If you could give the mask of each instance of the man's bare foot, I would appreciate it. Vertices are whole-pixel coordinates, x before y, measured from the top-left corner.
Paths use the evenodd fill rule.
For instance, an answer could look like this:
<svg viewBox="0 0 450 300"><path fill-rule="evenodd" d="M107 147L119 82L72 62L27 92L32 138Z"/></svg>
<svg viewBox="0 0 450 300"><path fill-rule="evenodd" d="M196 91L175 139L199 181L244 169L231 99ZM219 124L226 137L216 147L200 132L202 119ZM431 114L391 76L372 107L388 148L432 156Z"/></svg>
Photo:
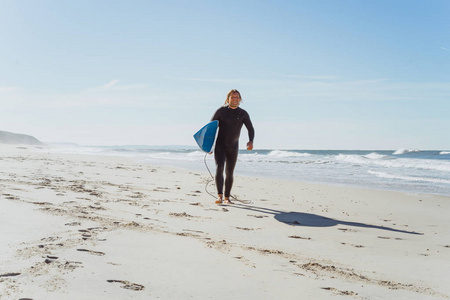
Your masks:
<svg viewBox="0 0 450 300"><path fill-rule="evenodd" d="M215 200L215 204L222 204L223 202L223 200L221 196L219 195L216 201Z"/></svg>

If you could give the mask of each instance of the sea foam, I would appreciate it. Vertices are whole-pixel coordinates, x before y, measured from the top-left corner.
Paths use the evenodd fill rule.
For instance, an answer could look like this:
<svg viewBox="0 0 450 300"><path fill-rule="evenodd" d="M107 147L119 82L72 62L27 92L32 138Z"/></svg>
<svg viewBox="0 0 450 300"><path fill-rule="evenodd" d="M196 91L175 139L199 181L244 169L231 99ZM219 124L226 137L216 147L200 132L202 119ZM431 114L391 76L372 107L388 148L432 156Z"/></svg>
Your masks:
<svg viewBox="0 0 450 300"><path fill-rule="evenodd" d="M371 153L369 154L363 156L370 159L384 159L388 158L388 156L379 154L374 152L375 153Z"/></svg>
<svg viewBox="0 0 450 300"><path fill-rule="evenodd" d="M399 149L392 154L395 155L400 155L408 153L414 153L421 152L420 150L414 149L408 149L402 148L400 149Z"/></svg>
<svg viewBox="0 0 450 300"><path fill-rule="evenodd" d="M450 172L450 162L444 161L402 158L392 158L385 156L381 155L379 156L371 154L363 156L359 155L349 155L339 154L336 158L337 161L359 165L363 165L372 166L370 165L381 166L387 168L405 168L414 169L433 170L446 172Z"/></svg>
<svg viewBox="0 0 450 300"><path fill-rule="evenodd" d="M267 155L274 157L307 157L312 155L308 153L301 153L288 151L278 150L273 150Z"/></svg>
<svg viewBox="0 0 450 300"><path fill-rule="evenodd" d="M374 175L381 178L394 179L409 181L418 182L426 182L439 183L450 184L450 180L438 178L423 177L409 176L393 174L382 172L369 170L367 173Z"/></svg>

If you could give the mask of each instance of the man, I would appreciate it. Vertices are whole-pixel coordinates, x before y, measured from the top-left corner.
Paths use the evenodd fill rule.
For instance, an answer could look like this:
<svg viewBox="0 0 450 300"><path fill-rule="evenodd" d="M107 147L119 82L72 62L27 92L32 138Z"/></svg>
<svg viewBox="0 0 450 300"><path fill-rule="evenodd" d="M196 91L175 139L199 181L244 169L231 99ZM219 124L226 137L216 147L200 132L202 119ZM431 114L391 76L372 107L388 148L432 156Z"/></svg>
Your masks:
<svg viewBox="0 0 450 300"><path fill-rule="evenodd" d="M234 89L228 93L224 106L217 110L212 119L219 121L219 131L215 147L216 176L215 178L218 195L218 198L215 203L219 204L223 203L232 204L229 198L233 183L233 173L237 161L239 146L239 138L242 126L245 125L248 131L249 141L247 144L247 150L253 150L254 129L248 113L239 107L241 100L240 92ZM225 168L226 175L225 184L225 193L223 193L224 179L223 173Z"/></svg>

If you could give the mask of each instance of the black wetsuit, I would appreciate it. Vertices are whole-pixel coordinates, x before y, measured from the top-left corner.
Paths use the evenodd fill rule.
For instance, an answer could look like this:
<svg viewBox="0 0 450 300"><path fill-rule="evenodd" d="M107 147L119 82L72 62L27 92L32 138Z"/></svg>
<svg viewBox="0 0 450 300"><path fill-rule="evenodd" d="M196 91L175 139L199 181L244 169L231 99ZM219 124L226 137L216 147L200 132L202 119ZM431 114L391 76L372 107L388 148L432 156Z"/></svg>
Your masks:
<svg viewBox="0 0 450 300"><path fill-rule="evenodd" d="M226 161L226 169L225 192L224 196L228 198L230 194L233 183L233 174L238 155L239 145L239 138L242 126L244 123L248 131L249 141L253 142L254 136L254 129L248 113L244 110L240 108L232 109L227 106L218 109L211 120L219 120L219 131L215 147L216 177L215 177L218 194L223 194L223 190L224 180L223 175L225 163Z"/></svg>

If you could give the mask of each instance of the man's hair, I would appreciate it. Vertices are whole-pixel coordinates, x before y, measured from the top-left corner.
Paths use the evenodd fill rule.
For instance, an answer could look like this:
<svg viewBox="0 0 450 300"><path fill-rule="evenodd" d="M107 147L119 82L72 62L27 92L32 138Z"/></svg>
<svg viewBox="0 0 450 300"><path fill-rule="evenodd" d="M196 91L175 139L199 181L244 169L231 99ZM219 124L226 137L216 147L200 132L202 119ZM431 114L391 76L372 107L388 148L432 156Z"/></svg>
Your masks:
<svg viewBox="0 0 450 300"><path fill-rule="evenodd" d="M231 95L235 93L239 95L239 97L241 100L242 102L242 98L240 93L237 89L233 89L229 91L226 98L224 105L225 107L228 103L228 99L229 99Z"/></svg>

